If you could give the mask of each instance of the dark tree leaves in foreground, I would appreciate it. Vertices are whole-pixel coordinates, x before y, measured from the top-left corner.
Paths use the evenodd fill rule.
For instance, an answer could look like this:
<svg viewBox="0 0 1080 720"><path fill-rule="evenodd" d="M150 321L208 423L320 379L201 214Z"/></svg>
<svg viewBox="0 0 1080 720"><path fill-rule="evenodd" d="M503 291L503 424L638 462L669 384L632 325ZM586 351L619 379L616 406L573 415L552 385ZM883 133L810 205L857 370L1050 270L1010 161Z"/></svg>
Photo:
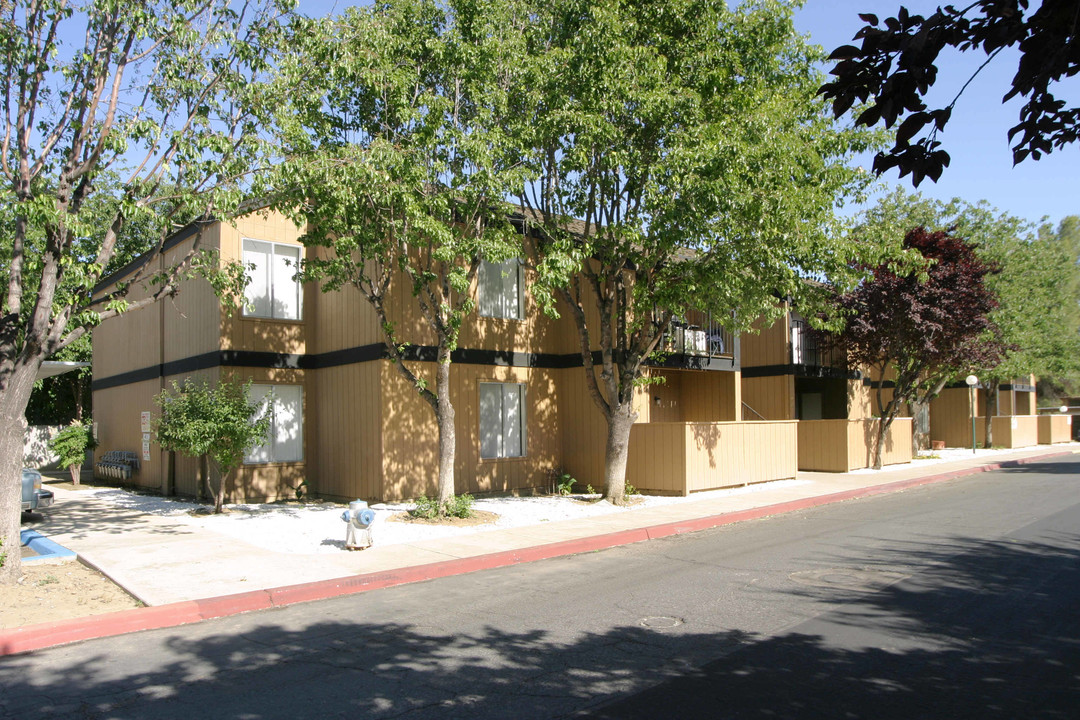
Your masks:
<svg viewBox="0 0 1080 720"><path fill-rule="evenodd" d="M1076 37L1080 15L1080 0L1045 0L1033 9L1027 0L978 0L959 9L949 4L928 16L912 15L904 7L882 22L873 14L859 14L866 24L853 38L862 45L845 45L833 51L829 59L838 62L830 73L837 78L819 90L832 103L837 117L857 106L862 110L855 123L872 127L880 122L890 129L899 121L894 148L875 157L874 170L880 174L896 166L902 177L910 173L915 187L926 177L936 181L951 159L935 137L946 125L963 88L946 107L929 109L922 100L937 79L938 54L949 47L961 51L982 50L991 62L1004 48L1015 47L1021 52L1017 70L1001 101L1024 97L1017 124L1008 131L1015 163L1040 157L1077 140L1080 110L1054 94L1057 83L1080 72L1080 40Z"/></svg>
<svg viewBox="0 0 1080 720"><path fill-rule="evenodd" d="M874 449L874 467L880 469L884 437L904 406L931 392L968 367L993 366L996 359L987 356L1000 351L999 347L983 340L992 327L988 314L998 306L984 279L997 269L978 258L973 244L945 232L931 232L917 227L905 236L904 248L917 251L930 263L925 272L896 273L888 263L875 268L871 277L851 292L840 297L837 302L850 319L840 337L852 365L870 367L878 380L888 379L893 382L892 394L886 401L885 382L877 382L876 397L879 421Z"/></svg>

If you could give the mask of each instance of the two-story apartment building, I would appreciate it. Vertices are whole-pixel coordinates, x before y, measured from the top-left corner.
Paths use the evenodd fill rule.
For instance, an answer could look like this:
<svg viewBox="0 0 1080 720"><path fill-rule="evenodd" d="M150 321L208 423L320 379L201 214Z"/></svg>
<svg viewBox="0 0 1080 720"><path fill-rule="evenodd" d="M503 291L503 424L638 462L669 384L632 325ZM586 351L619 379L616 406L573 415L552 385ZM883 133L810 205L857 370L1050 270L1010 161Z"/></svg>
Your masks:
<svg viewBox="0 0 1080 720"><path fill-rule="evenodd" d="M433 412L387 357L379 322L367 302L352 288L327 293L294 280L296 262L314 251L299 244L300 229L276 213L259 212L230 223L211 223L202 230L200 245L218 251L223 261L242 261L251 267L246 307L229 313L204 281L188 280L175 298L107 321L94 331L94 410L101 452L134 449L143 460L133 479L140 486L195 494L195 461L170 457L156 445L147 420L157 412L153 397L176 381L232 379L254 382L253 391L273 407L273 426L266 440L225 483L230 500L290 497L302 482L311 494L332 499L400 499L435 493L438 430ZM606 424L587 393L576 327L566 311L559 320L543 315L528 291L530 272L518 262L483 265L474 284L479 310L463 327L451 369L451 396L456 412L456 492L515 492L548 487L562 471L598 488L602 485ZM662 358L648 371L663 382L643 385L638 394L638 422L632 430L628 481L642 490L678 493L795 476L795 422L743 422L739 411L742 405L738 340L705 317L691 317L671 327ZM433 382L435 339L420 316L408 282L395 282L387 306L398 335L408 340L412 367ZM140 262L166 266L188 251L196 235L192 226L169 240L164 258L150 257ZM129 281L140 266L138 261L105 282Z"/></svg>
<svg viewBox="0 0 1080 720"><path fill-rule="evenodd" d="M742 336L743 415L769 420L798 419L798 469L843 472L871 465L875 428L873 405L874 382L863 373L849 367L841 352L822 343L799 313L784 303L785 313L770 326L757 328L758 333ZM911 458L911 418L895 419L887 434L882 459L884 465L909 462Z"/></svg>

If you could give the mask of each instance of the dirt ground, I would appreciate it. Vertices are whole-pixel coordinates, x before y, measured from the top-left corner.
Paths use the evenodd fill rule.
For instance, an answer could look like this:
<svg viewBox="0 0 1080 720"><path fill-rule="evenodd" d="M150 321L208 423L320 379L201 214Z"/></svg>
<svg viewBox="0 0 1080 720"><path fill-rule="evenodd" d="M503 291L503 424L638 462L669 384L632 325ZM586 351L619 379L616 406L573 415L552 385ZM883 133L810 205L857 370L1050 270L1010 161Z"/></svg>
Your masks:
<svg viewBox="0 0 1080 720"><path fill-rule="evenodd" d="M139 607L140 603L103 575L77 561L72 561L59 564L45 564L23 565L23 578L14 586L0 586L0 629L7 629L28 625L70 619Z"/></svg>
<svg viewBox="0 0 1080 720"><path fill-rule="evenodd" d="M407 512L398 513L388 518L389 521L431 525L470 526L476 526L494 522L498 520L498 515L491 512L474 510L471 516L467 518L463 518L451 516L430 519L413 517Z"/></svg>

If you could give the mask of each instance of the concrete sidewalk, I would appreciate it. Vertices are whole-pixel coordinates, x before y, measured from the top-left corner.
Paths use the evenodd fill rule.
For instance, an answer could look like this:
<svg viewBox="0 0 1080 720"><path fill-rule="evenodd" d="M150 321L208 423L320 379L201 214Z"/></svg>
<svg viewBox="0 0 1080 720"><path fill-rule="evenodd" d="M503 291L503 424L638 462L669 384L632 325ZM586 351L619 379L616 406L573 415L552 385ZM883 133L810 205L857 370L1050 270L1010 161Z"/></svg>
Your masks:
<svg viewBox="0 0 1080 720"><path fill-rule="evenodd" d="M114 580L145 604L152 607L0 632L0 655L140 629L165 626L450 575L627 544L930 483L1035 460L1080 452L1080 444L1057 444L931 465L915 463L877 472L829 473L798 473L801 483L740 495L695 501L601 516L489 531L466 536L371 548L361 553L304 555L273 552L206 529L196 528L162 517L131 511L74 491L59 491L57 503L42 531Z"/></svg>

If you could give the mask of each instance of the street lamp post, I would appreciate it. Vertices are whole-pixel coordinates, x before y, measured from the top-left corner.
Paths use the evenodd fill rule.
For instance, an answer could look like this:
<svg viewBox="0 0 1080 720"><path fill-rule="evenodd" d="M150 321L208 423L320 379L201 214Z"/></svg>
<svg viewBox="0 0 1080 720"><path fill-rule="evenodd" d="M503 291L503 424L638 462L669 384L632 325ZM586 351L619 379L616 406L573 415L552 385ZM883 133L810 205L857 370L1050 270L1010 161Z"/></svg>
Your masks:
<svg viewBox="0 0 1080 720"><path fill-rule="evenodd" d="M975 396L975 388L980 380L973 374L966 377L965 381L969 388L969 396L971 408L972 428L972 445L973 455L976 451L976 414L977 410Z"/></svg>

